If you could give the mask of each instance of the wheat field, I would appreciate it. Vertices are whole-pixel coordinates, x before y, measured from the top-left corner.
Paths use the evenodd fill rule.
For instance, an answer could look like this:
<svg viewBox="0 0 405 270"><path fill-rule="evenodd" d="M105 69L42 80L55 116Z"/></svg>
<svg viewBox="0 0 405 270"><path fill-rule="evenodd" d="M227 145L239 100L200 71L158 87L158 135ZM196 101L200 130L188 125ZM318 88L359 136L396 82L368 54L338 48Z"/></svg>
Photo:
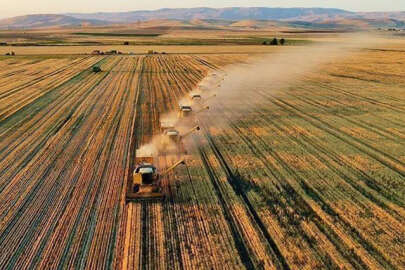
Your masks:
<svg viewBox="0 0 405 270"><path fill-rule="evenodd" d="M159 155L159 167L166 168L183 155L187 166L177 168L162 179L165 200L158 202L125 202L125 190L134 165L135 150L160 135L160 116L177 111L179 102L212 74L223 74L234 65L246 65L256 52L277 52L280 48L257 46L153 46L153 50L164 51L175 55L130 55L108 56L74 55L91 52L94 47L16 47L17 57L0 57L0 269L329 269L405 269L405 215L405 93L405 56L396 41L373 48L363 49L348 57L336 59L316 71L309 71L292 84L269 91L274 85L263 85L238 100L237 106L220 99L210 101L212 111L195 116L202 129L187 140L188 154ZM145 53L150 46L126 47L108 47L126 52ZM103 71L97 74L90 71L93 66L100 66ZM9 48L0 47L0 53ZM287 52L295 48L283 48Z"/></svg>

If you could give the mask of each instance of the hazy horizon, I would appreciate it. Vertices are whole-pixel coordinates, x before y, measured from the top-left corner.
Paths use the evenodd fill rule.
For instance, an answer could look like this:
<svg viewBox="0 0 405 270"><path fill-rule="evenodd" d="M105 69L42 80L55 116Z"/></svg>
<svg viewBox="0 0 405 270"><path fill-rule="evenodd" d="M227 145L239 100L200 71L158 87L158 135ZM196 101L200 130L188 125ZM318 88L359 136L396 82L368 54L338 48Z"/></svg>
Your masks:
<svg viewBox="0 0 405 270"><path fill-rule="evenodd" d="M245 1L241 0L231 1L212 1L190 0L185 3L162 0L158 1L154 0L132 2L125 0L110 1L106 0L92 1L88 1L84 2L80 0L61 1L45 0L37 0L34 5L33 2L28 0L20 0L18 5L11 1L0 0L2 10L0 18L19 16L34 14L54 14L77 13L117 12L124 12L142 10L155 10L165 8L189 8L206 7L213 8L236 7L263 7L274 8L278 7L285 8L299 7L306 8L334 8L357 12L370 12L375 11L384 12L405 10L405 1L399 0L390 0L386 1L374 0L367 1L367 5L350 0L308 0L304 1L300 0L295 0L287 1L277 0L269 2L264 0L254 1Z"/></svg>

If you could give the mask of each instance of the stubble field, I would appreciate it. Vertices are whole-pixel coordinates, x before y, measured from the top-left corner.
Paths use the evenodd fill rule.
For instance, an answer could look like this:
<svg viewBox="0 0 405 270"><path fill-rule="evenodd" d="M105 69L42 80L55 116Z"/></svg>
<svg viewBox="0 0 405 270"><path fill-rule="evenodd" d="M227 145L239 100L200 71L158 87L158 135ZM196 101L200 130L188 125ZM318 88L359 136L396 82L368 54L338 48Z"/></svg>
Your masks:
<svg viewBox="0 0 405 270"><path fill-rule="evenodd" d="M216 110L197 116L202 130L188 141L187 167L178 167L163 180L165 199L161 202L125 203L126 182L133 168L136 148L151 141L160 132L159 119L162 114L176 110L181 99L209 74L248 60L249 54L238 54L126 56L35 56L0 58L0 269L73 269L212 269L401 269L405 267L405 208L405 134L404 55L401 51L363 50L349 57L337 60L316 72L309 72L293 84L269 92L264 85L236 103L213 99L209 105ZM171 165L178 157L161 155L158 161L162 169ZM96 64L104 71L95 75L90 68Z"/></svg>

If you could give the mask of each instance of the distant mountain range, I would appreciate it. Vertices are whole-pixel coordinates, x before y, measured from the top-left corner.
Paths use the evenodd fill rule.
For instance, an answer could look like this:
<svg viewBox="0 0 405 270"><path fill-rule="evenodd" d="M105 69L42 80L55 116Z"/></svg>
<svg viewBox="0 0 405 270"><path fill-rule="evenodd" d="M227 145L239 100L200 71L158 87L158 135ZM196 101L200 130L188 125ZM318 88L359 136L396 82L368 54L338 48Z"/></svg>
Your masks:
<svg viewBox="0 0 405 270"><path fill-rule="evenodd" d="M210 19L235 21L251 19L258 20L300 20L315 16L318 17L330 18L338 16L347 16L353 13L344 10L338 9L308 8L271 8L259 7L243 8L234 7L221 9L207 8L194 8L172 9L162 9L150 11L139 11L115 13L103 13L81 14L74 13L70 14L65 14L73 17L83 19L90 19L103 20L112 22L125 23L141 20L141 21L158 19L187 20L199 19L204 20Z"/></svg>
<svg viewBox="0 0 405 270"><path fill-rule="evenodd" d="M110 24L107 22L94 19L81 19L69 16L64 15L44 14L38 15L30 15L14 17L0 20L0 29L28 29L35 28L58 27L70 27L74 26L95 25L103 25Z"/></svg>
<svg viewBox="0 0 405 270"><path fill-rule="evenodd" d="M319 27L324 28L364 28L387 27L405 27L405 12L385 12L359 13L338 9L316 8L273 8L257 7L245 8L234 7L221 9L207 8L162 9L149 11L115 12L89 13L72 13L60 15L50 14L21 16L0 20L0 29L20 29L54 27L67 27L87 25L96 25L122 24L161 19L169 20L192 21L201 21L218 20L235 22L247 20L262 21L274 21L283 22L289 25L300 27L315 28Z"/></svg>

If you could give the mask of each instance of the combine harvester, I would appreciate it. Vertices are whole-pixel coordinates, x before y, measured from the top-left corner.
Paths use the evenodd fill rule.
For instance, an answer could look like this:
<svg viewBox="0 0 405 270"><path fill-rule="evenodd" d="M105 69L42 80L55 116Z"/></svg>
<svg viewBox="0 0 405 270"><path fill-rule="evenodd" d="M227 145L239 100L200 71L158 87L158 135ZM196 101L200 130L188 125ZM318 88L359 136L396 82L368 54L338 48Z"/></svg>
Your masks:
<svg viewBox="0 0 405 270"><path fill-rule="evenodd" d="M170 147L171 145L175 146L174 153L188 154L183 143L183 140L188 136L192 134L192 133L200 130L200 127L197 125L181 135L179 131L173 128L172 129L168 129L164 131L161 143L163 150L161 150L167 154L171 154Z"/></svg>
<svg viewBox="0 0 405 270"><path fill-rule="evenodd" d="M200 128L198 125L192 128L182 135L180 135L180 132L173 128L167 129L164 132L165 137L169 138L172 142L178 143L182 142L180 141L194 132L200 130Z"/></svg>
<svg viewBox="0 0 405 270"><path fill-rule="evenodd" d="M167 130L171 129L175 129L175 123L171 121L161 121L160 124L161 133L163 133Z"/></svg>
<svg viewBox="0 0 405 270"><path fill-rule="evenodd" d="M192 111L192 107L187 105L180 105L179 110L178 119L187 117L191 115L193 110Z"/></svg>
<svg viewBox="0 0 405 270"><path fill-rule="evenodd" d="M202 103L206 103L209 100L217 96L215 95L217 94L213 94L213 95L203 99L201 95L202 94L190 94L189 98L190 98L191 101L196 102L200 104Z"/></svg>
<svg viewBox="0 0 405 270"><path fill-rule="evenodd" d="M193 93L195 94L190 94L189 96L191 101L195 101L198 102L202 100L202 96L199 94Z"/></svg>
<svg viewBox="0 0 405 270"><path fill-rule="evenodd" d="M193 113L192 107L187 105L180 105L179 113L178 114L178 118L180 119L188 117L192 115L198 114L206 110L209 110L209 106L206 106L199 110Z"/></svg>
<svg viewBox="0 0 405 270"><path fill-rule="evenodd" d="M132 176L132 181L129 183L126 196L126 202L137 201L147 201L162 200L164 197L162 190L160 179L166 175L180 165L185 165L185 160L183 159L177 162L166 170L166 171L160 174L157 168L153 165L154 161L154 156L147 156L137 155L136 160L136 166Z"/></svg>

